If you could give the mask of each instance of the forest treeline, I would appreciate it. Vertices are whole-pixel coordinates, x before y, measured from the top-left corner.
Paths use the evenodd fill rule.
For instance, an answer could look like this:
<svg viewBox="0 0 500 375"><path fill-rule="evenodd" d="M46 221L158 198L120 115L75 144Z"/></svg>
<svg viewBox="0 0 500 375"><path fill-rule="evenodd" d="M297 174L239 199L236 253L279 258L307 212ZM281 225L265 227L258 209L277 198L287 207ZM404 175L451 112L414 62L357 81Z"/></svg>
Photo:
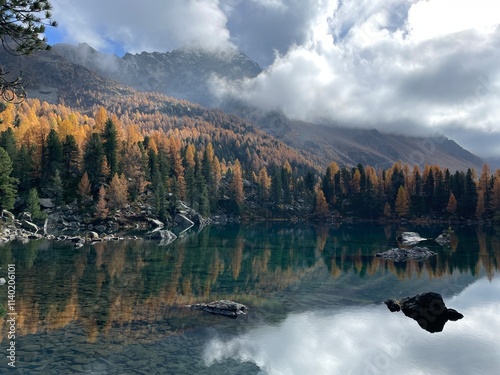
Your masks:
<svg viewBox="0 0 500 375"><path fill-rule="evenodd" d="M366 219L391 218L456 218L486 220L491 219L500 220L500 169L492 173L486 164L478 176L473 169L453 172L439 166L427 165L423 168L397 163L385 170L377 170L370 166L340 167L334 161L323 171L301 154L244 121L219 111L204 111L177 100L168 108L154 108L154 101L145 101L143 97L127 98L106 109L101 105L86 114L62 105L54 105L30 99L18 105L0 102L0 209L29 210L35 219L44 217L38 204L38 197L51 198L57 206L74 202L97 218L104 218L135 203L148 203L160 219L168 221L177 200L182 200L206 217L221 212L256 218L293 217L326 220L330 218L354 217ZM128 101L134 101L134 106L127 106Z"/></svg>

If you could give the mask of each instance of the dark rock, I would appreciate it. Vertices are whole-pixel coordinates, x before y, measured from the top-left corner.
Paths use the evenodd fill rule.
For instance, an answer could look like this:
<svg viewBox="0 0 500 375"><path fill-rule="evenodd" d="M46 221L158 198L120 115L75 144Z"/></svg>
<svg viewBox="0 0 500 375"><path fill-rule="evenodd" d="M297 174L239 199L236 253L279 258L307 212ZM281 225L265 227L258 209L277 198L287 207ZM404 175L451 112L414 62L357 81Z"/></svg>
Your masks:
<svg viewBox="0 0 500 375"><path fill-rule="evenodd" d="M207 312L213 314L219 315L236 318L237 316L242 314L246 314L247 308L245 305L233 301L227 300L219 300L207 304L203 303L199 304L187 305L186 307Z"/></svg>
<svg viewBox="0 0 500 375"><path fill-rule="evenodd" d="M398 304L395 300L389 299L384 301L391 312L398 311L395 306L397 304L405 315L417 321L421 328L433 333L442 331L447 320L456 321L463 318L463 315L456 311L457 310L447 308L440 294L432 292L426 292L410 297L406 297L400 300Z"/></svg>
<svg viewBox="0 0 500 375"><path fill-rule="evenodd" d="M30 212L25 211L25 212L20 213L18 217L20 221L21 220L25 220L30 221L32 220L32 216Z"/></svg>
<svg viewBox="0 0 500 375"><path fill-rule="evenodd" d="M458 312L454 309L448 308L447 310L447 314L448 320L455 321L462 319L464 317L463 314L462 314Z"/></svg>
<svg viewBox="0 0 500 375"><path fill-rule="evenodd" d="M402 249L396 248L386 251L382 253L378 253L374 256L395 261L396 262L401 262L406 261L411 259L414 260L422 260L437 254L425 247L416 247L411 249Z"/></svg>
<svg viewBox="0 0 500 375"><path fill-rule="evenodd" d="M39 198L39 202L42 209L51 209L55 207L54 204L50 198Z"/></svg>
<svg viewBox="0 0 500 375"><path fill-rule="evenodd" d="M401 308L397 301L393 299L386 299L388 300L383 301L391 312L399 312Z"/></svg>

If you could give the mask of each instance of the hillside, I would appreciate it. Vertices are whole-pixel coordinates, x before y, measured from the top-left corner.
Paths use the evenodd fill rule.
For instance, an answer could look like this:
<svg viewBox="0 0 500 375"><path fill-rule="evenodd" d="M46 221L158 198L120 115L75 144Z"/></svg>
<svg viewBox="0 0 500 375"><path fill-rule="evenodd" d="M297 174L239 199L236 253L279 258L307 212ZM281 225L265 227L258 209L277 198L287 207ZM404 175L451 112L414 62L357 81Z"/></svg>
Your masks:
<svg viewBox="0 0 500 375"><path fill-rule="evenodd" d="M485 161L464 149L452 140L442 137L433 137L423 138L392 134L382 133L375 129L348 128L331 125L322 125L288 119L285 115L277 111L264 113L257 109L244 106L239 103L226 103L225 109L229 112L237 114L257 124L265 131L293 147L313 154L317 160L334 160L340 165L355 165L359 163L379 168L386 168L398 161L422 167L426 164L437 165L448 168L453 171L458 170L464 171L471 167L480 171Z"/></svg>

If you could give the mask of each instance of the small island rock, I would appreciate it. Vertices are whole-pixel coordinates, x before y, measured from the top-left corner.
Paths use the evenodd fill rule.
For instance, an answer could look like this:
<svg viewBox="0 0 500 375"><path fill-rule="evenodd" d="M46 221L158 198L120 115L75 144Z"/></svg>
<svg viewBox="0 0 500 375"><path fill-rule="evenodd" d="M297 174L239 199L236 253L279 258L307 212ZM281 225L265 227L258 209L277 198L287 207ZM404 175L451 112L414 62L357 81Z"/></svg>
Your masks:
<svg viewBox="0 0 500 375"><path fill-rule="evenodd" d="M231 317L236 318L238 315L245 314L248 309L245 305L233 301L227 300L214 301L214 302L189 305L185 306L190 308L207 312L213 314Z"/></svg>
<svg viewBox="0 0 500 375"><path fill-rule="evenodd" d="M463 318L462 314L451 308L447 308L440 294L432 292L424 292L411 297L405 297L398 302L392 299L384 301L390 311L395 312L401 310L405 315L417 321L421 328L433 333L442 331L447 320L456 321Z"/></svg>

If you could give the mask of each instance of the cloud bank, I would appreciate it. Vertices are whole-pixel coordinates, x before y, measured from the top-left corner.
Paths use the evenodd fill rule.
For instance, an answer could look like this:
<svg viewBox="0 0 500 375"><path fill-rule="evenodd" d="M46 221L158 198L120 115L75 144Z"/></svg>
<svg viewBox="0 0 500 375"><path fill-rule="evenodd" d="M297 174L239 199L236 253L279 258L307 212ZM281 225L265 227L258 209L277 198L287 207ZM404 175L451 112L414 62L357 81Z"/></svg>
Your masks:
<svg viewBox="0 0 500 375"><path fill-rule="evenodd" d="M220 7L220 0L170 0L166 1L148 0L125 2L121 0L53 0L53 15L63 30L65 40L69 42L84 42L101 51L112 51L118 47L127 52L157 51L164 52L187 45L195 45L210 49L216 49L233 47L230 41L230 32L226 27L227 17Z"/></svg>
<svg viewBox="0 0 500 375"><path fill-rule="evenodd" d="M211 49L238 48L265 67L265 71L254 79L241 82L225 82L213 79L214 92L221 97L234 96L250 105L266 109L279 109L294 118L346 126L377 128L382 131L396 131L416 135L442 133L482 156L500 155L500 17L495 0L184 0L128 2L117 0L98 1L94 0L53 0L55 18L67 42L85 42L102 51L168 51L188 44Z"/></svg>
<svg viewBox="0 0 500 375"><path fill-rule="evenodd" d="M280 109L290 117L315 122L324 122L344 126L372 127L385 131L422 135L439 132L459 141L463 145L485 155L500 154L500 65L500 17L496 15L492 1L483 0L479 2L439 0L433 1L383 1L369 1L319 2L302 33L304 37L299 43L291 45L285 53L277 55L273 63L257 78L236 83L219 81L214 82L215 92L220 96L236 96L246 103L268 110Z"/></svg>

